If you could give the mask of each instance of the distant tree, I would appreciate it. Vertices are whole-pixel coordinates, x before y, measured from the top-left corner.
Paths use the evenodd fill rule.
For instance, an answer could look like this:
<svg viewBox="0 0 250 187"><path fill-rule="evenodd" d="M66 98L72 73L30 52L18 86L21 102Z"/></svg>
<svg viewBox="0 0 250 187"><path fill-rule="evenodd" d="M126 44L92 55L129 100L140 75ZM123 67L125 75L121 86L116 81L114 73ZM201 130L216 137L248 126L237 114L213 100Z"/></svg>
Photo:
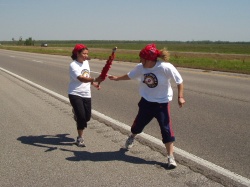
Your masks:
<svg viewBox="0 0 250 187"><path fill-rule="evenodd" d="M36 41L32 40L32 37L29 37L29 38L25 40L24 45L29 46L34 46L34 42Z"/></svg>
<svg viewBox="0 0 250 187"><path fill-rule="evenodd" d="M23 45L22 35L21 37L20 35L19 40L17 44L18 45Z"/></svg>

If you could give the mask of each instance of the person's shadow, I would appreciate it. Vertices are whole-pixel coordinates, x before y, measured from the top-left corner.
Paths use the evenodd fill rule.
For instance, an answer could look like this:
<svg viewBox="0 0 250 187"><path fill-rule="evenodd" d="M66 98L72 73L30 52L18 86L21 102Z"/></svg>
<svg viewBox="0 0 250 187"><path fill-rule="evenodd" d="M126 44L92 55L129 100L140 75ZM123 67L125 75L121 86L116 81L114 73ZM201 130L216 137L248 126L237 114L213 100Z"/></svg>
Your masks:
<svg viewBox="0 0 250 187"><path fill-rule="evenodd" d="M45 150L45 152L52 151L58 148L56 147L60 145L67 146L72 146L75 142L76 141L72 138L69 138L66 136L70 134L59 134L55 135L49 135L31 136L22 136L16 139L22 142L20 143L27 144L35 146L47 148L47 150Z"/></svg>
<svg viewBox="0 0 250 187"><path fill-rule="evenodd" d="M64 148L60 148L59 150L63 151L72 152L74 156L66 158L66 160L71 161L91 161L95 162L106 161L122 161L137 164L145 164L156 165L168 169L166 163L163 163L155 161L149 161L138 157L127 155L126 153L128 150L124 148L120 148L118 151L102 152L95 152L93 153L86 151L83 150L84 148L78 151L71 150ZM75 144L75 140L72 138L68 138L67 135L69 134L58 134L56 135L51 135L29 136L22 136L17 139L18 140L22 142L20 143L46 148L45 152L52 151L58 149L57 145L58 146L71 146Z"/></svg>
<svg viewBox="0 0 250 187"><path fill-rule="evenodd" d="M60 149L63 151L68 151L73 153L74 155L74 156L66 158L66 160L73 161L91 161L95 162L106 161L122 161L137 164L144 164L157 165L163 167L167 167L166 164L160 162L154 161L148 161L144 159L138 157L127 155L126 153L128 150L124 148L120 148L118 151L102 152L96 152L92 153L87 151L75 151L64 149Z"/></svg>

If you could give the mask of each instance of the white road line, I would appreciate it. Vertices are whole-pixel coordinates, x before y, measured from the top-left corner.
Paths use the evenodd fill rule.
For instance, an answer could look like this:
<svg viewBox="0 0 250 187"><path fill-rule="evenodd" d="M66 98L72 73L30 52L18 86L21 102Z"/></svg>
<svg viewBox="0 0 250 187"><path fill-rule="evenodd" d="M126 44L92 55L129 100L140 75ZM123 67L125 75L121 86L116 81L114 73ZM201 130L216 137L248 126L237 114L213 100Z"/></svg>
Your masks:
<svg viewBox="0 0 250 187"><path fill-rule="evenodd" d="M35 60L32 60L33 62L44 63L43 61L37 60L33 59ZM9 56L12 58L16 58L16 56Z"/></svg>
<svg viewBox="0 0 250 187"><path fill-rule="evenodd" d="M194 163L198 166L193 167L196 169L205 176L210 177L216 181L216 179L217 179L223 183L232 184L232 183L246 186L250 186L250 179L244 177L228 170L212 163L196 156L183 150L176 147L175 148L175 152L178 157L176 157L180 159L184 162L183 165L187 165L192 168L192 163ZM97 117L100 121L108 121L111 126L115 129L118 129L124 132L130 133L130 126L127 125L98 112L99 111L92 110L93 115ZM46 92L47 93L65 102L65 103L69 103L69 99L59 94L39 85L32 82L7 70L0 67L0 71L1 70L13 76L29 84L34 87ZM162 142L162 141L152 136L145 133L141 133L141 134L137 136L144 141L149 142L154 145L156 149L160 149L165 151L165 147ZM191 161L191 164L186 163ZM177 159L177 161L179 161L180 162L181 161Z"/></svg>
<svg viewBox="0 0 250 187"><path fill-rule="evenodd" d="M44 63L43 61L36 60L32 60L33 62Z"/></svg>
<svg viewBox="0 0 250 187"><path fill-rule="evenodd" d="M100 74L100 72L90 71L91 73Z"/></svg>
<svg viewBox="0 0 250 187"><path fill-rule="evenodd" d="M101 72L90 71L91 73L98 74L99 74L100 76ZM110 74L107 74L107 76L110 76Z"/></svg>

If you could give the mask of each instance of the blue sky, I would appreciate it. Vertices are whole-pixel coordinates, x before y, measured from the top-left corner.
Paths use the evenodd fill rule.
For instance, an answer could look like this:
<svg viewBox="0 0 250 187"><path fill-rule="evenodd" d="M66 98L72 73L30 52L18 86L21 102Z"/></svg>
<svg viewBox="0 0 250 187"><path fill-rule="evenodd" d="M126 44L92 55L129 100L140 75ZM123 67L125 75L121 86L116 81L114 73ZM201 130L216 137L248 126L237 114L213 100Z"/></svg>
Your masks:
<svg viewBox="0 0 250 187"><path fill-rule="evenodd" d="M5 40L19 39L20 36L24 39L31 37L35 40L148 40L189 41L209 40L212 41L250 41L250 0L150 0L0 0L0 41Z"/></svg>

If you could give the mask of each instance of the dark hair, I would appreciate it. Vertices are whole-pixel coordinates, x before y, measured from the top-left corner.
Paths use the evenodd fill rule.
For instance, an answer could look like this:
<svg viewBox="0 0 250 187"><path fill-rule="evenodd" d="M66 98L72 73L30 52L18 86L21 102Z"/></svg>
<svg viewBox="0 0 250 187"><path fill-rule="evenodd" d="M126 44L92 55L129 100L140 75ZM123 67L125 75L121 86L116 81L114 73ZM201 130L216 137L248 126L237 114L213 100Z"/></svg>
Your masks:
<svg viewBox="0 0 250 187"><path fill-rule="evenodd" d="M72 53L71 58L73 59L71 60L76 60L77 58L77 54ZM79 53L80 53L85 50L88 50L87 46L86 48L83 48L76 52Z"/></svg>

